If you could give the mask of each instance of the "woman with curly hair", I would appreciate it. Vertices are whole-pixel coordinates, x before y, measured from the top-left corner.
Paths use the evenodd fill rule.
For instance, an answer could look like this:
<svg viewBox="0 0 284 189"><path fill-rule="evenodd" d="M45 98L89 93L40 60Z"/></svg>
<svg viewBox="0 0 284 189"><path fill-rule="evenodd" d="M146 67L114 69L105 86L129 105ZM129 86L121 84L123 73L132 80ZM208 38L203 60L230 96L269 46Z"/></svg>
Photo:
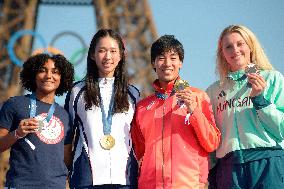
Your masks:
<svg viewBox="0 0 284 189"><path fill-rule="evenodd" d="M138 90L134 86L129 85L125 59L125 48L121 36L116 32L110 29L100 29L94 36L91 42L88 53L87 62L87 73L85 79L74 86L71 93L66 97L66 108L70 113L76 129L73 163L71 174L70 184L71 188L90 189L125 189L136 188L137 180L137 163L133 155L130 134L130 124L134 114L135 102L139 94Z"/></svg>
<svg viewBox="0 0 284 189"><path fill-rule="evenodd" d="M30 57L23 65L23 68L20 74L21 83L24 88L33 93L28 95L12 97L5 102L0 113L0 153L11 147L10 156L10 167L7 173L5 186L9 188L24 188L35 189L40 188L47 189L65 189L66 183L67 170L64 161L64 151L72 146L65 141L70 141L71 133L69 117L67 112L55 102L55 95L61 95L71 89L74 76L74 70L72 64L61 55L38 54Z"/></svg>

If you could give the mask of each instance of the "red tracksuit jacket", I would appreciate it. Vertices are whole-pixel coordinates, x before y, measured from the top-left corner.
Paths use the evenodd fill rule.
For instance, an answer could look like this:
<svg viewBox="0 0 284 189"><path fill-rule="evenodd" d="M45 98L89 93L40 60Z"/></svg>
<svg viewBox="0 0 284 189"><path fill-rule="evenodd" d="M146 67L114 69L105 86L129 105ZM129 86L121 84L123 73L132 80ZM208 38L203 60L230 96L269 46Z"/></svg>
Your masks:
<svg viewBox="0 0 284 189"><path fill-rule="evenodd" d="M185 105L181 105L177 104L177 99L174 94L165 99L160 99L154 94L140 101L137 105L135 116L133 120L131 132L136 158L141 162L138 185L138 189L184 189L196 189L203 188L207 182L208 170L208 152L212 152L218 147L220 140L220 132L216 126L213 116L211 105L208 97L206 93L196 88L190 87L190 89L198 95L197 101L198 106L190 116L188 122L185 122L187 113L187 109ZM157 92L170 95L174 84L169 85L165 91L159 87L159 83L156 79L153 86Z"/></svg>

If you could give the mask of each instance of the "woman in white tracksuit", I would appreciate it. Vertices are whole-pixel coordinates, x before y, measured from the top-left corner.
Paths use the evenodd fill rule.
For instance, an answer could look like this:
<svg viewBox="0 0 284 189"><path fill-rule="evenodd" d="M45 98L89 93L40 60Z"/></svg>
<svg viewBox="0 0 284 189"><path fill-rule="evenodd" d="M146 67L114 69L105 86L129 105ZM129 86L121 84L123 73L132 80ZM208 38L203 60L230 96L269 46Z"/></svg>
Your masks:
<svg viewBox="0 0 284 189"><path fill-rule="evenodd" d="M113 189L131 189L137 187L137 163L132 150L132 142L130 136L130 124L134 114L135 102L139 95L139 91L133 86L128 83L127 72L125 66L125 48L121 36L117 33L110 29L100 29L94 36L91 42L87 59L87 73L84 80L76 84L73 88L70 94L67 95L65 107L70 113L74 123L74 127L76 131L75 142L70 181L71 188L90 189L100 189L104 188Z"/></svg>

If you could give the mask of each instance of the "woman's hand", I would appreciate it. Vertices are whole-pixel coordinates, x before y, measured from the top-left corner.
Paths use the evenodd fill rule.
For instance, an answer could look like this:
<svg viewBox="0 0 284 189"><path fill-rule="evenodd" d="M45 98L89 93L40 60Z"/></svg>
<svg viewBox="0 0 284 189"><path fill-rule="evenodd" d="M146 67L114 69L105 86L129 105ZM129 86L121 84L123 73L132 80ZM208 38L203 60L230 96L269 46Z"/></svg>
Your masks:
<svg viewBox="0 0 284 189"><path fill-rule="evenodd" d="M21 138L26 136L27 134L31 133L35 133L39 127L38 120L34 118L30 118L28 119L24 119L20 121L19 126L16 131L16 133L20 138L21 136Z"/></svg>
<svg viewBox="0 0 284 189"><path fill-rule="evenodd" d="M264 90L266 86L266 82L262 76L258 74L252 73L251 74L247 74L248 78L248 82L252 85L252 90L250 94L250 97L254 97L260 95Z"/></svg>

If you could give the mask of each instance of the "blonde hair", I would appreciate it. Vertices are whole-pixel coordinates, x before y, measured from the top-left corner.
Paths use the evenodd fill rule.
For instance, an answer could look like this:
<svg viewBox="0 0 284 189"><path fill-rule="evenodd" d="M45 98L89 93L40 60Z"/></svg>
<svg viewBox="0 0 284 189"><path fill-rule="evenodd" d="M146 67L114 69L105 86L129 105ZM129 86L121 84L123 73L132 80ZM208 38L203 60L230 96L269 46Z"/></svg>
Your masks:
<svg viewBox="0 0 284 189"><path fill-rule="evenodd" d="M218 43L217 53L216 64L216 71L220 78L221 84L224 83L228 73L230 72L230 69L226 60L222 53L222 43L223 37L227 34L233 33L237 33L241 35L244 40L249 47L250 51L250 56L251 60L250 61L255 63L258 67L259 69L264 70L269 70L273 69L273 68L264 52L264 51L256 37L251 30L250 31L247 27L240 25L230 25L223 30L219 38Z"/></svg>

